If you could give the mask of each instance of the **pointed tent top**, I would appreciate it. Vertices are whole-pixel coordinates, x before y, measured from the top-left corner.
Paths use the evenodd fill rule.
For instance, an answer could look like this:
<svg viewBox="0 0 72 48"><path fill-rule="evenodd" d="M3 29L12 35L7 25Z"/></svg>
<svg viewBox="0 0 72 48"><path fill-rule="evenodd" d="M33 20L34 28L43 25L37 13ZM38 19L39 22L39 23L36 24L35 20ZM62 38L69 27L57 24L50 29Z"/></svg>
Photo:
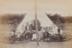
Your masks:
<svg viewBox="0 0 72 48"><path fill-rule="evenodd" d="M46 16L37 16L37 18L39 21L42 27L52 26L53 24L51 20ZM23 27L24 28L28 22L30 25L34 19L35 21L35 16L25 16L25 17L22 21L18 27L19 28Z"/></svg>

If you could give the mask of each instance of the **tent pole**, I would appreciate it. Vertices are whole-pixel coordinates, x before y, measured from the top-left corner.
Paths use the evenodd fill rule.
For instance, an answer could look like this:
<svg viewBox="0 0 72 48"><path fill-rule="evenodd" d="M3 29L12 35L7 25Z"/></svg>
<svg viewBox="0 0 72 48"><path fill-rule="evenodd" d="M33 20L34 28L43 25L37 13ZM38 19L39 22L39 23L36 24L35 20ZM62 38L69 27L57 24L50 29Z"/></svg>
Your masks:
<svg viewBox="0 0 72 48"><path fill-rule="evenodd" d="M36 43L37 41L37 46L39 46L39 39L38 28L37 17L37 0L35 0L35 21L36 25L35 23L36 31L35 29L37 36L37 40Z"/></svg>

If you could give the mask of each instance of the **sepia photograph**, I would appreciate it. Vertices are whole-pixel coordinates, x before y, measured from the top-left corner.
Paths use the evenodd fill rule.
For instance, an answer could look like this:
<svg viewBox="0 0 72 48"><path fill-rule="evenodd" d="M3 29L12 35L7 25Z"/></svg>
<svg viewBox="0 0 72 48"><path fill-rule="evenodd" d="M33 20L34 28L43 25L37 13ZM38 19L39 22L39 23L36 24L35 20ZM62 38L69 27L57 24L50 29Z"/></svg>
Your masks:
<svg viewBox="0 0 72 48"><path fill-rule="evenodd" d="M72 5L71 7L72 1L70 0L0 0L0 48L72 48Z"/></svg>

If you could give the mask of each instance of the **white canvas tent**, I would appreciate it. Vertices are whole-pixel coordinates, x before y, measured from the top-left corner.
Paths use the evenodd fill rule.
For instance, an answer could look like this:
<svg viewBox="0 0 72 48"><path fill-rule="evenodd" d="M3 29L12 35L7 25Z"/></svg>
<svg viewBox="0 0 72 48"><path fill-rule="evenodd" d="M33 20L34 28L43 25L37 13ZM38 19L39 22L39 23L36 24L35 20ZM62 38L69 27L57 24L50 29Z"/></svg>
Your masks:
<svg viewBox="0 0 72 48"><path fill-rule="evenodd" d="M57 30L57 26L54 24L53 23L47 16L37 16L37 18L40 22L41 23L41 27L47 27L51 26L52 28L53 29L48 31L52 34L54 34L58 33ZM35 18L35 16L25 16L21 23L19 25L16 30L16 35L20 36L24 31L25 30L25 26L26 26L28 22L30 25Z"/></svg>

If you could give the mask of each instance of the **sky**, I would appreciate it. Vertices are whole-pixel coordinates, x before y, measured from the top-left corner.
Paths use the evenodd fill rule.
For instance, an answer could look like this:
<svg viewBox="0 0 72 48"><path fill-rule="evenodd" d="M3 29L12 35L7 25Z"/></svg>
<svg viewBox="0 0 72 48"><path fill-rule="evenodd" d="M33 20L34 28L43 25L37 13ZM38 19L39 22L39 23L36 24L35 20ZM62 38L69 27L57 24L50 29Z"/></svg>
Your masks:
<svg viewBox="0 0 72 48"><path fill-rule="evenodd" d="M72 0L36 0L37 2L37 12L38 16L43 15L41 16L46 15L46 13L50 14L49 13L51 14L55 14L56 13L60 14L64 16L72 16L72 8L71 3L72 5ZM35 12L35 0L0 0L0 14L13 13L21 13L19 14L23 13L26 13L28 15L33 16Z"/></svg>

